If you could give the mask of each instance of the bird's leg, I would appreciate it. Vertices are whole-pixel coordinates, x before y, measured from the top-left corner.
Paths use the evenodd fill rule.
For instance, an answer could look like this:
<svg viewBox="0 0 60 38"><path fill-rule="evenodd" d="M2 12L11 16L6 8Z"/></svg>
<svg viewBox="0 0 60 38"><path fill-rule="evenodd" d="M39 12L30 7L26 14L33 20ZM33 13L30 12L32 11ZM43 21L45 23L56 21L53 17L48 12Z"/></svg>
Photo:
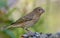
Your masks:
<svg viewBox="0 0 60 38"><path fill-rule="evenodd" d="M30 32L32 31L27 28L27 27L23 28L28 32Z"/></svg>
<svg viewBox="0 0 60 38"><path fill-rule="evenodd" d="M27 31L29 31L29 29L25 27L24 29Z"/></svg>

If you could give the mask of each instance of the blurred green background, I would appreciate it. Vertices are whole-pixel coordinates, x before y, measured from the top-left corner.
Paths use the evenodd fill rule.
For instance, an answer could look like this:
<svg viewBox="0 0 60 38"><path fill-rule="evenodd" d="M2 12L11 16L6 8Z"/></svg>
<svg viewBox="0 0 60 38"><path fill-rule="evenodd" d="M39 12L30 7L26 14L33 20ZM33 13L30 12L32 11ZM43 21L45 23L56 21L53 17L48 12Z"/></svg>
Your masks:
<svg viewBox="0 0 60 38"><path fill-rule="evenodd" d="M4 26L10 25L11 23L16 21L17 20L21 17L31 12L34 8L39 7L40 7L44 8L45 12L40 18L40 20L35 24L36 25L30 28L29 29L33 31L47 33L53 33L60 32L60 0L0 0L0 28ZM13 28L15 29L11 29L2 31L0 29L0 38L20 38L21 35L25 33L25 32L26 31L21 28Z"/></svg>

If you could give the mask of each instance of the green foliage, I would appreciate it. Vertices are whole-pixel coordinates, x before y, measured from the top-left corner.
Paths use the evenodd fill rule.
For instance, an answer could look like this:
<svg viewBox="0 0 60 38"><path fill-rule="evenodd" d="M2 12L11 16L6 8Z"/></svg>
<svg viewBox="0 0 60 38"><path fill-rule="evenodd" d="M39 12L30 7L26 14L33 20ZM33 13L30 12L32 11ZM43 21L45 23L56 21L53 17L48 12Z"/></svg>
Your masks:
<svg viewBox="0 0 60 38"><path fill-rule="evenodd" d="M0 0L0 8L1 8L6 6L6 1L4 0Z"/></svg>
<svg viewBox="0 0 60 38"><path fill-rule="evenodd" d="M10 30L5 30L2 32L6 32L4 33L8 35L12 38L16 38L16 37L12 31Z"/></svg>
<svg viewBox="0 0 60 38"><path fill-rule="evenodd" d="M60 6L59 3L56 3L56 2L51 2L51 0L47 0L45 1L46 2L46 4L43 4L41 5L41 3L39 3L41 7L43 7L45 9L45 13L41 17L39 21L33 27L29 28L30 30L32 30L32 31L43 32L44 33L50 32L50 33L55 33L55 32L58 32L60 29L59 29L60 27L59 26L60 26ZM20 36L27 32L21 28L11 28L12 29L4 30L3 32L0 31L0 38L2 36L5 36L1 38L19 38ZM14 8L12 10L10 10L9 9L7 10L8 11L8 14L3 13L1 14L1 12L0 12L0 27L4 26L4 25L10 25L13 22L13 20L9 20L9 17L12 13L17 10L17 8ZM24 12L24 14L23 14L22 17L23 15L26 14L27 11L25 10L25 8L27 8L27 6L29 6L30 2L33 6L30 7L33 8L36 7L35 2L36 2L36 0L31 0L31 1L29 0L29 1L26 0L27 3L26 3L26 5L25 5L25 2L23 1L24 3L21 3L21 4L24 4L22 6L20 5L22 9L24 9L25 11L22 10L19 10L22 11L21 13L23 13ZM4 2L3 0L0 0L0 8L5 7L6 6L6 2ZM57 0L57 2L60 2ZM39 6L39 5L36 5ZM14 18L16 18L14 17ZM37 1L38 1L38 0ZM35 1L35 2L34 2ZM28 3L28 4L27 4ZM33 3L34 3L34 4ZM25 6L25 7L24 6ZM23 8L24 7L24 8ZM29 10L30 11L30 10Z"/></svg>
<svg viewBox="0 0 60 38"><path fill-rule="evenodd" d="M12 38L4 32L0 31L0 38Z"/></svg>

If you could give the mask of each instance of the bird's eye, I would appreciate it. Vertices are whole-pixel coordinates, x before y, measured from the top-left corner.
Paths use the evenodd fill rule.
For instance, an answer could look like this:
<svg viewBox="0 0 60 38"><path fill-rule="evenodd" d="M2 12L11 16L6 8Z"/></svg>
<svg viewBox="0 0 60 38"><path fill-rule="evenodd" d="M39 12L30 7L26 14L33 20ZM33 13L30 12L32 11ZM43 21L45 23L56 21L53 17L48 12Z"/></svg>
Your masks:
<svg viewBox="0 0 60 38"><path fill-rule="evenodd" d="M39 10L40 12L40 9Z"/></svg>

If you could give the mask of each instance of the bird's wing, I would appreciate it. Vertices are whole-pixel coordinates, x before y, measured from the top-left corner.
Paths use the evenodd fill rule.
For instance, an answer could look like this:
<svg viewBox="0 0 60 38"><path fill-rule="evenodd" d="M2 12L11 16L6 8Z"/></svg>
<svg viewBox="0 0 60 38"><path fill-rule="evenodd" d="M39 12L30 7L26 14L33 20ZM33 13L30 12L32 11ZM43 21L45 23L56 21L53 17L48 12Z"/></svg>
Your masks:
<svg viewBox="0 0 60 38"><path fill-rule="evenodd" d="M32 14L29 14L19 19L15 22L10 25L21 23L32 20L33 17Z"/></svg>
<svg viewBox="0 0 60 38"><path fill-rule="evenodd" d="M22 23L24 22L33 20L34 13L32 12L30 13L25 16L24 16L16 21L17 22L15 22L10 25Z"/></svg>

